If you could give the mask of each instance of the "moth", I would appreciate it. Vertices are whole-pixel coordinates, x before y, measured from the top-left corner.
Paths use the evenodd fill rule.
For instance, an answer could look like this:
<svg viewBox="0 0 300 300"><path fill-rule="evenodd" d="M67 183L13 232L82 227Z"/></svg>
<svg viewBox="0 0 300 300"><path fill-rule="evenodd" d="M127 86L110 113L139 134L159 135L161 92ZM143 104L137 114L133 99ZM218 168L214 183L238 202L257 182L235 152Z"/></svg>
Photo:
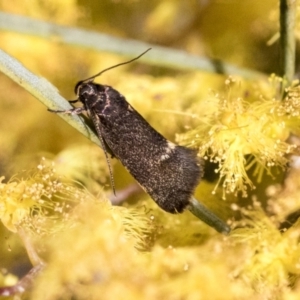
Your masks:
<svg viewBox="0 0 300 300"><path fill-rule="evenodd" d="M49 110L55 113L80 114L86 112L91 119L95 128L108 162L110 174L111 170L107 153L117 158L141 186L157 204L160 208L172 214L181 213L186 209L190 210L193 214L218 231L225 234L230 232L230 227L211 211L193 197L194 190L199 183L203 174L203 166L195 151L186 147L177 145L169 141L149 124L126 100L124 96L111 86L95 83L94 79L110 69L133 62L150 50L149 49L133 59L105 69L93 76L78 82L75 87L76 100L70 101L72 103L81 102L83 106L64 111L58 110Z"/></svg>

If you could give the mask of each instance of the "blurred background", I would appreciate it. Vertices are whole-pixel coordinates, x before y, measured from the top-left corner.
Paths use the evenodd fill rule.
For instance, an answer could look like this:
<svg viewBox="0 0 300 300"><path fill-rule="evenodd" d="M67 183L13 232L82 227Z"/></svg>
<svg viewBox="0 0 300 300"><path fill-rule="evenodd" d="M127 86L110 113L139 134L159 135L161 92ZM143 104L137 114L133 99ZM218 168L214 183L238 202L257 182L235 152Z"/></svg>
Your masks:
<svg viewBox="0 0 300 300"><path fill-rule="evenodd" d="M242 68L248 68L269 74L278 71L278 41L276 37L278 29L278 4L276 0L261 1L215 0L179 1L181 0L145 1L132 0L128 1L77 1L73 0L57 1L34 1L0 1L0 11L25 16L40 20L71 27L78 27L112 35L118 37L134 39L158 45L184 50L189 53L227 62ZM72 143L87 143L84 137L72 129L57 117L47 112L46 108L20 87L14 83L4 75L0 74L2 83L0 87L0 110L1 114L0 127L1 150L0 170L8 177L21 168L16 166L19 156L47 153L57 153ZM108 66L127 59L106 53L101 53L79 47L65 45L54 37L48 39L17 33L12 30L1 30L0 46L2 49L19 60L32 72L50 81L66 99L75 99L74 88L77 81L89 76ZM125 67L117 69L102 76L101 82L113 86L126 96L129 101L141 101L143 97L143 105L148 105L146 99L152 91L151 99L155 101L163 94L174 92L174 86L178 87L178 93L186 94L188 88L193 89L191 74L155 66L147 66L136 63L127 67L130 71L130 77L122 76ZM218 86L220 78L199 72L197 76L201 76L198 93L206 94L209 89ZM174 140L174 134L186 124L181 126L168 122L164 129L158 124L158 128L166 135ZM137 84L135 74L143 74ZM185 74L185 84L176 81L180 75L181 82ZM160 84L157 79L165 80L165 84ZM169 104L164 109L174 109ZM181 121L177 118L174 123ZM270 40L274 41L268 46Z"/></svg>
<svg viewBox="0 0 300 300"><path fill-rule="evenodd" d="M191 0L187 1L175 0L103 0L99 1L85 0L48 0L14 1L0 0L0 11L70 27L77 27L118 37L127 38L167 47L183 50L189 53L234 64L238 67L255 70L267 74L279 72L278 34L278 1L272 0L259 1L245 0ZM55 115L48 112L46 107L18 85L0 72L0 176L5 176L5 181L15 174L25 169L35 167L43 156L50 159L56 159L59 168L59 162L64 163L72 155L72 163L84 160L86 165L77 167L85 168L86 173L98 183L110 189L106 163L100 150L83 136ZM193 126L197 122L184 115L172 114L167 118L161 113L168 110L187 113L195 113L194 103L207 95L210 89L218 89L223 83L225 77L200 71L186 72L158 66L137 63L105 73L98 82L111 85L122 93L149 122L165 136L174 141L175 135ZM117 55L64 44L54 36L46 39L32 35L21 34L12 30L0 30L0 48L17 59L34 74L45 78L53 84L65 99L75 100L74 87L77 82L94 74L105 68L128 59ZM116 188L124 188L134 180L114 161ZM0 244L5 244L9 248L19 241L7 240L6 233L0 236ZM70 176L76 180L85 181L75 175L74 168L70 167ZM11 265L9 259L0 266ZM68 175L64 164L64 175Z"/></svg>

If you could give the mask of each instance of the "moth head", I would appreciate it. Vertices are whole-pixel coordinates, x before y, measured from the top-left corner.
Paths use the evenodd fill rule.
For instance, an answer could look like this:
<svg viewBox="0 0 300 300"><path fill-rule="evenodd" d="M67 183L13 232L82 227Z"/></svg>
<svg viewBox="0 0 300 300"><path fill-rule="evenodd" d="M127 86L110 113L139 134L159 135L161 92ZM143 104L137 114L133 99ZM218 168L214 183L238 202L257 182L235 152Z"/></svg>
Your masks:
<svg viewBox="0 0 300 300"><path fill-rule="evenodd" d="M96 89L96 84L93 83L93 80L105 72L111 69L118 67L122 65L128 64L138 59L150 50L152 49L150 48L149 48L141 54L133 59L130 60L110 67L105 69L94 75L84 80L78 82L75 87L75 93L79 98L81 94L82 95L84 88L86 93L87 91L86 89L88 85L91 89L93 86L94 85Z"/></svg>
<svg viewBox="0 0 300 300"><path fill-rule="evenodd" d="M84 80L78 82L75 87L75 93L80 100L83 97L89 97L89 96L97 93L98 91L97 86L99 86L92 81L94 80Z"/></svg>
<svg viewBox="0 0 300 300"><path fill-rule="evenodd" d="M80 96L81 92L86 85L90 82L92 82L92 80L88 81L89 80L84 80L80 81L76 84L75 89L74 91L78 98Z"/></svg>
<svg viewBox="0 0 300 300"><path fill-rule="evenodd" d="M89 106L93 106L96 102L100 102L105 99L104 98L104 88L105 87L100 84L94 83L93 80L84 80L86 81L81 81L76 84L75 91L78 100L82 102L84 104Z"/></svg>

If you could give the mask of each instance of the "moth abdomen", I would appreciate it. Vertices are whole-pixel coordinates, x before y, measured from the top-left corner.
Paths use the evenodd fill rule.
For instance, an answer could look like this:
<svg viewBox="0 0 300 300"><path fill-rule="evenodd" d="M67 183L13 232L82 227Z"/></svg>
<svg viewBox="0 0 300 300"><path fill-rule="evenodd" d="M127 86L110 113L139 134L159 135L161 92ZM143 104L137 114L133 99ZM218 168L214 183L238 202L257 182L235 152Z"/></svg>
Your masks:
<svg viewBox="0 0 300 300"><path fill-rule="evenodd" d="M158 188L149 191L150 195L161 208L170 213L181 213L189 204L194 191L201 179L203 173L203 169L201 161L196 155L195 151L181 146L177 146L169 142L167 143L172 144L172 152L167 154L163 154L157 170L158 174L152 174L152 178L149 189L154 186ZM146 184L146 191L148 186L148 181Z"/></svg>

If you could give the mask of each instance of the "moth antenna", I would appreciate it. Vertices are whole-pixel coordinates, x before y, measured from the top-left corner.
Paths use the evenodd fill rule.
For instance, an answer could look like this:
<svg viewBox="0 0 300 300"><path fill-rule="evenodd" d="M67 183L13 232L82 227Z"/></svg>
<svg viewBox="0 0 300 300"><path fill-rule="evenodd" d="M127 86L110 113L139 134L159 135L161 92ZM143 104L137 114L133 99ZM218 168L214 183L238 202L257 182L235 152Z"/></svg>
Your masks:
<svg viewBox="0 0 300 300"><path fill-rule="evenodd" d="M91 116L97 132L98 137L100 141L100 143L104 152L106 161L108 166L110 178L111 186L112 186L113 194L116 196L115 184L113 175L111 165L109 158L107 154L107 151L105 143L100 130L99 124L97 121L97 117L93 114L91 112Z"/></svg>
<svg viewBox="0 0 300 300"><path fill-rule="evenodd" d="M101 71L95 75L92 76L86 79L82 80L77 83L77 86L87 81L91 81L105 72L112 69L123 65L128 64L136 60L137 60L153 48L148 48L148 49L136 57L128 61L117 64L107 68Z"/></svg>

